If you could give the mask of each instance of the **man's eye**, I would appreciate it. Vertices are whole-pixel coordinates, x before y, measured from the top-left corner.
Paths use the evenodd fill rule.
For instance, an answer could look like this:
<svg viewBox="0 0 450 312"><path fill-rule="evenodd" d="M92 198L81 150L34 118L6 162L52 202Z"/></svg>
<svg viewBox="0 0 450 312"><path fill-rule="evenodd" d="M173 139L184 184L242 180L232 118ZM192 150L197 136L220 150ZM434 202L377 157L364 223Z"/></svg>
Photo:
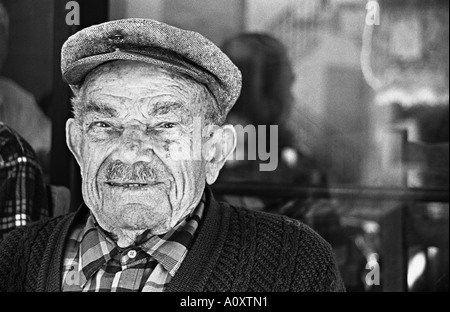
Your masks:
<svg viewBox="0 0 450 312"><path fill-rule="evenodd" d="M158 128L169 129L171 129L175 127L176 125L176 123L160 123L162 124L158 125Z"/></svg>
<svg viewBox="0 0 450 312"><path fill-rule="evenodd" d="M103 122L95 122L91 124L91 127L100 128L108 128L112 126L107 123Z"/></svg>

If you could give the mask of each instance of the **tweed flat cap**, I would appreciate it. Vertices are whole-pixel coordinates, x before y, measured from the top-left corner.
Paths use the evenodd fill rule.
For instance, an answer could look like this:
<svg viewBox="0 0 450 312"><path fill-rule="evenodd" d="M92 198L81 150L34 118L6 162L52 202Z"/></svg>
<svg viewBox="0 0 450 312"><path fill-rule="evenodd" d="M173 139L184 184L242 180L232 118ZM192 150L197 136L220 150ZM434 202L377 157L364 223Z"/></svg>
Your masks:
<svg viewBox="0 0 450 312"><path fill-rule="evenodd" d="M78 90L88 73L95 68L104 63L115 60L131 60L140 61L163 67L189 76L208 88L217 101L220 118L222 122L240 95L242 80L240 71L220 49L210 41L198 33L184 30L159 22L148 19L137 19L133 18L109 22L84 29L70 37L62 47L61 66L63 78L74 90Z"/></svg>

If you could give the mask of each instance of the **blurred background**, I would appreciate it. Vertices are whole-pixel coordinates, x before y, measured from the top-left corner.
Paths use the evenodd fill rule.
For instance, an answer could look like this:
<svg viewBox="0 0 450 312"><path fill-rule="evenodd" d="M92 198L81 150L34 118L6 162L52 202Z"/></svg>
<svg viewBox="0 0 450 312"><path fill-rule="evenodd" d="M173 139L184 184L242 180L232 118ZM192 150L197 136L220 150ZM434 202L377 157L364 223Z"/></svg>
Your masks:
<svg viewBox="0 0 450 312"><path fill-rule="evenodd" d="M272 172L259 172L259 165L265 161L229 161L214 189L216 196L233 204L296 218L316 229L333 247L348 291L448 291L449 241L449 2L445 0L176 0L80 0L80 25L66 25L67 0L2 0L4 11L0 16L0 120L18 131L36 150L48 184L64 187L71 191L71 205L67 210L74 210L81 202L79 171L65 144L65 122L70 116L70 90L60 77L60 49L66 39L81 28L106 21L131 17L151 18L203 34L224 50L243 72L243 93L227 122L236 125L279 125L278 168ZM235 154L246 155L248 150L239 147ZM242 142L248 143L248 137L241 137Z"/></svg>

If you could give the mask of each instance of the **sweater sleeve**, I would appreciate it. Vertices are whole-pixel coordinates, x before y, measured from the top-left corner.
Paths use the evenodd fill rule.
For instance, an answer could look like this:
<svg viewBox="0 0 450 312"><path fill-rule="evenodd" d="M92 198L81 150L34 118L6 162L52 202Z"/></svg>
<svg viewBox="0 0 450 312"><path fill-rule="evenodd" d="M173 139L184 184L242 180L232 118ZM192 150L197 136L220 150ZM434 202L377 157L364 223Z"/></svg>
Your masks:
<svg viewBox="0 0 450 312"><path fill-rule="evenodd" d="M60 221L62 217L46 219L34 222L10 232L0 244L0 291L26 292L31 291L35 291L44 254L56 224Z"/></svg>
<svg viewBox="0 0 450 312"><path fill-rule="evenodd" d="M8 234L0 243L0 292L15 291L12 285L14 284L15 274L17 270L18 263L15 263L16 256L17 254L25 232L25 228L21 227L23 228L18 228Z"/></svg>
<svg viewBox="0 0 450 312"><path fill-rule="evenodd" d="M328 259L329 260L325 260L324 265L324 272L322 280L320 283L321 291L324 292L345 292L346 290L339 270L334 258L332 251L330 246L330 248Z"/></svg>
<svg viewBox="0 0 450 312"><path fill-rule="evenodd" d="M296 253L296 263L293 280L291 287L291 291L324 292L345 292L345 287L338 268L331 245L327 242L318 234L313 230L304 224L300 223L297 228L300 230L299 244Z"/></svg>

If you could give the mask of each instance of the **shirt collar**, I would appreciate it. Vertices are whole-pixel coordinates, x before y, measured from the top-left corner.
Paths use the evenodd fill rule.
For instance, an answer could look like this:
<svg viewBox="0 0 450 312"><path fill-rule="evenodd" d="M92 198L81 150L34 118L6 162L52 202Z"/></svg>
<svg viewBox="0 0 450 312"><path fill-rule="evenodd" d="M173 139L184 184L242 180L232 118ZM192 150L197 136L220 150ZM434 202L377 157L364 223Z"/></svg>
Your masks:
<svg viewBox="0 0 450 312"><path fill-rule="evenodd" d="M153 236L140 246L145 252L158 261L169 273L173 277L184 259L192 244L201 219L203 215L204 210L205 196L203 196L199 204L191 214L175 227L167 233L159 236Z"/></svg>
<svg viewBox="0 0 450 312"><path fill-rule="evenodd" d="M201 219L203 215L205 202L205 194L203 194L202 199L192 213L171 230L165 234L161 235L152 235L144 233L139 246L146 253L153 258L167 270L172 277L173 277L184 259L192 244ZM81 235L82 239L80 245L79 259L80 285L84 285L100 268L113 258L122 251L121 250L107 232L100 227L91 213L87 219L86 224Z"/></svg>
<svg viewBox="0 0 450 312"><path fill-rule="evenodd" d="M80 244L80 249L78 262L79 266L78 270L80 273L80 285L84 285L90 277L102 267L106 263L119 253L119 249L115 242L114 242L96 222L92 214L87 219L86 225L82 234L82 240Z"/></svg>

